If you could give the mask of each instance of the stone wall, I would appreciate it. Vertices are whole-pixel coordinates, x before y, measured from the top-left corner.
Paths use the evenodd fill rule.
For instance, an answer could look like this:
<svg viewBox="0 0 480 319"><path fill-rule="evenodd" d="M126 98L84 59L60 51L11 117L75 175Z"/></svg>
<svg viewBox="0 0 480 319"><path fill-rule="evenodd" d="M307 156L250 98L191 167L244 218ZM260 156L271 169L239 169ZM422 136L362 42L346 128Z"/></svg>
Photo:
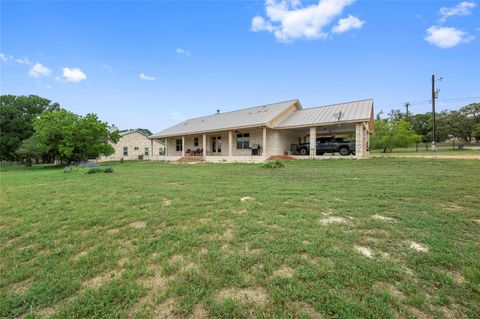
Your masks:
<svg viewBox="0 0 480 319"><path fill-rule="evenodd" d="M139 155L143 155L143 159L148 160L159 156L163 152L164 146L159 142L153 139L153 151L152 149L151 140L144 135L138 132L134 131L122 135L118 143L113 145L115 153L107 157L101 157L98 161L114 161L119 160L122 158L125 160L138 160ZM128 155L124 155L124 147L128 147ZM145 148L148 148L148 155L145 155Z"/></svg>

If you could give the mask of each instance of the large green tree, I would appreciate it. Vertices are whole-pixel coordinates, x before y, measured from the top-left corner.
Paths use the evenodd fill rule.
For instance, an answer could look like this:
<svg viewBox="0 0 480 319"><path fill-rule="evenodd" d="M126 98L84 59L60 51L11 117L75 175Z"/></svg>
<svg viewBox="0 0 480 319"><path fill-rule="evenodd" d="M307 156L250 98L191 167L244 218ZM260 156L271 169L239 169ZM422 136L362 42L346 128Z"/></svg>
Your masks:
<svg viewBox="0 0 480 319"><path fill-rule="evenodd" d="M6 95L0 96L0 160L14 161L19 160L19 154L16 153L23 141L31 137L34 131L33 126L33 120L39 116L43 112L47 110L55 110L59 108L58 103L53 103L49 100L35 95L24 96Z"/></svg>
<svg viewBox="0 0 480 319"><path fill-rule="evenodd" d="M385 152L390 152L397 147L406 147L421 140L421 137L414 132L411 127L411 124L403 120L395 121L384 119L377 119L375 122L375 130L371 137L370 144L373 149L381 149Z"/></svg>
<svg viewBox="0 0 480 319"><path fill-rule="evenodd" d="M35 135L40 141L38 145L41 151L62 161L67 163L84 161L90 158L95 158L101 155L107 156L113 154L114 149L111 143L117 143L120 137L118 131L110 131L107 123L100 121L96 114L88 114L82 117L64 109L60 109L50 112L44 112L34 121Z"/></svg>

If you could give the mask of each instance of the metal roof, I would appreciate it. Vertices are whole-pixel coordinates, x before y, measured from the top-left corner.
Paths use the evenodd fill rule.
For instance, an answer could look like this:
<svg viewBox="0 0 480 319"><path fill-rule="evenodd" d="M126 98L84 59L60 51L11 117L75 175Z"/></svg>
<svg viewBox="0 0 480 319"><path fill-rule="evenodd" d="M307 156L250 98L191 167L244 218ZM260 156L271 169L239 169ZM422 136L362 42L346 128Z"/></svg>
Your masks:
<svg viewBox="0 0 480 319"><path fill-rule="evenodd" d="M344 103L328 105L314 108L295 110L285 119L282 122L275 126L275 128L279 128L302 127L320 125L330 123L362 121L367 121L371 118L373 110L373 99L365 99L367 100L362 100Z"/></svg>
<svg viewBox="0 0 480 319"><path fill-rule="evenodd" d="M217 113L213 115L190 119L173 126L155 134L149 137L152 138L186 135L205 132L217 131L236 128L246 127L261 126L266 125L293 105L300 102L296 99L287 101L247 108L234 111Z"/></svg>

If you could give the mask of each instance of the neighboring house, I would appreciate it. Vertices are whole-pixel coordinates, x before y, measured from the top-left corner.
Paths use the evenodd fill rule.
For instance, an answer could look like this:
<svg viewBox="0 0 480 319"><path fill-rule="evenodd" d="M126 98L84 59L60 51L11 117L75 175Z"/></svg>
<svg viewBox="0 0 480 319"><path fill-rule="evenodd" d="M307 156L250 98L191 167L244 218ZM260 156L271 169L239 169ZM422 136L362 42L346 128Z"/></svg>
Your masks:
<svg viewBox="0 0 480 319"><path fill-rule="evenodd" d="M187 120L153 135L148 138L155 139L162 138L165 142L165 155L154 159L176 160L181 157L193 155L202 156L207 161L261 161L273 155L295 155L295 146L302 143L310 142L310 157L316 158L316 138L327 136L355 136L356 157L368 157L368 147L369 135L373 130L374 111L373 106L373 99L369 99L325 106L303 109L298 99L287 101L222 113L218 111L212 115ZM258 151L252 149L259 147L259 156L251 156Z"/></svg>
<svg viewBox="0 0 480 319"><path fill-rule="evenodd" d="M122 159L127 160L136 160L141 158L146 159L151 159L155 156L164 155L164 144L157 139L150 139L149 136L137 130L131 130L129 131L121 132L119 142L113 145L115 153L109 156L100 158L101 161L113 161Z"/></svg>

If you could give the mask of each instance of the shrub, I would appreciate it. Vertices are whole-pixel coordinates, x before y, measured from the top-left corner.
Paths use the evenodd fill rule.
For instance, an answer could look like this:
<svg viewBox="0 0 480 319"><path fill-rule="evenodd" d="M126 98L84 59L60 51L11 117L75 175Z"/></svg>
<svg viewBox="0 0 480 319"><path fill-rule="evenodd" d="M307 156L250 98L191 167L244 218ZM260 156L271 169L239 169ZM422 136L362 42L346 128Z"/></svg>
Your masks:
<svg viewBox="0 0 480 319"><path fill-rule="evenodd" d="M113 168L108 166L104 166L106 167L93 167L89 168L86 172L86 174L106 173L113 173Z"/></svg>
<svg viewBox="0 0 480 319"><path fill-rule="evenodd" d="M284 168L285 166L285 165L284 161L279 160L275 160L273 161L268 161L262 164L261 166L262 168L273 169L271 170L278 168Z"/></svg>

